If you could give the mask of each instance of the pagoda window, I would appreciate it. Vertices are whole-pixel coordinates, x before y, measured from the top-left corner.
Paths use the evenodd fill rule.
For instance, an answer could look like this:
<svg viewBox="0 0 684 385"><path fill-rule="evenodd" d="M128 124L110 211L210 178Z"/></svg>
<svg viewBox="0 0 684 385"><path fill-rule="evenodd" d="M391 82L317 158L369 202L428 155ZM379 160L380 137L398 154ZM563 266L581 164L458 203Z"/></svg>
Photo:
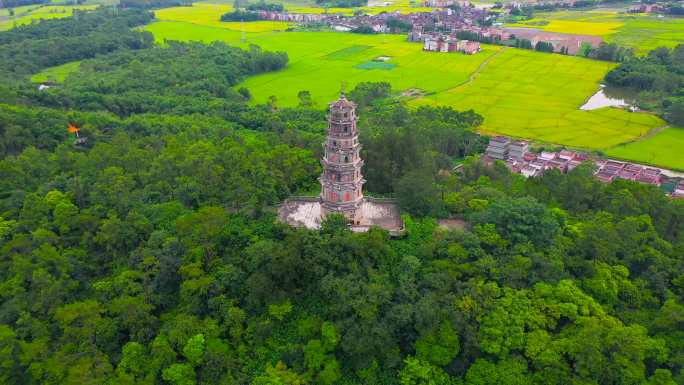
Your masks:
<svg viewBox="0 0 684 385"><path fill-rule="evenodd" d="M344 201L346 202L351 200L351 196L349 192L345 192L344 195Z"/></svg>
<svg viewBox="0 0 684 385"><path fill-rule="evenodd" d="M347 163L349 162L349 160L348 156L345 156L344 158L344 162Z"/></svg>

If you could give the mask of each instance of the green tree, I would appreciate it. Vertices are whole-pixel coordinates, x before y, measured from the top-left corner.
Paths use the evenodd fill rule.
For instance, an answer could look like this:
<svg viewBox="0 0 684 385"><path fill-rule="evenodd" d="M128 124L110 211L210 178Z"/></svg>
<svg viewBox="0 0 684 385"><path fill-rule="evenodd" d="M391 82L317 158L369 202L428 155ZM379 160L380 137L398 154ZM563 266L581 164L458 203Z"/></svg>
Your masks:
<svg viewBox="0 0 684 385"><path fill-rule="evenodd" d="M434 365L441 366L447 365L458 355L460 347L458 335L451 325L449 321L444 321L440 324L438 329L426 334L416 341L416 358L422 361L428 362Z"/></svg>

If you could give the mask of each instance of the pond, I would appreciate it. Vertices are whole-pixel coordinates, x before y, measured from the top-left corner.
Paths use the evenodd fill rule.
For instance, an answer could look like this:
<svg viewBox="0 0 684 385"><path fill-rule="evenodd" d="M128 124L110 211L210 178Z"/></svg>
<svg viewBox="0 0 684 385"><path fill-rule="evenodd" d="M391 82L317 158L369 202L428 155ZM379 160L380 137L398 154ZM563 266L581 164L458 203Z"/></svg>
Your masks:
<svg viewBox="0 0 684 385"><path fill-rule="evenodd" d="M635 105L635 98L634 94L625 90L608 87L601 85L599 90L586 101L585 104L580 107L581 110L593 110L606 107L629 107Z"/></svg>

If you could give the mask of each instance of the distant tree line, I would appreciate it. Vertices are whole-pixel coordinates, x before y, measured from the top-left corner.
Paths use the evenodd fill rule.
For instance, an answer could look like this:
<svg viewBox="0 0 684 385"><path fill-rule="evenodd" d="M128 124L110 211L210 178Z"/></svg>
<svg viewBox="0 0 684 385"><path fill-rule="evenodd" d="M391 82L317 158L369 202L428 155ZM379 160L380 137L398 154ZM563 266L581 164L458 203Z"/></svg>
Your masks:
<svg viewBox="0 0 684 385"><path fill-rule="evenodd" d="M221 16L220 20L224 22L234 22L245 21L247 22L260 20L260 17L258 13L253 11L244 11L237 9L226 13Z"/></svg>
<svg viewBox="0 0 684 385"><path fill-rule="evenodd" d="M622 62L634 57L634 52L632 48L622 47L614 43L608 43L602 42L598 47L594 47L587 43L583 44L578 53L578 55L583 56L597 60L617 62Z"/></svg>
<svg viewBox="0 0 684 385"><path fill-rule="evenodd" d="M154 9L170 7L181 6L191 6L194 0L120 0L118 6L122 8Z"/></svg>
<svg viewBox="0 0 684 385"><path fill-rule="evenodd" d="M679 3L671 3L667 5L664 9L664 13L677 16L681 16L684 15L684 5L681 4L681 2Z"/></svg>
<svg viewBox="0 0 684 385"><path fill-rule="evenodd" d="M630 88L638 92L640 105L644 108L662 113L664 117L675 125L684 126L684 45L680 45L672 49L661 47L651 51L648 55L641 57L632 57L608 73L605 78L606 82L611 85Z"/></svg>
<svg viewBox="0 0 684 385"><path fill-rule="evenodd" d="M456 37L461 40L465 40L476 41L487 44L502 44L501 40L497 37L488 36L484 36L476 32L468 31L456 31Z"/></svg>
<svg viewBox="0 0 684 385"><path fill-rule="evenodd" d="M386 25L390 30L391 32L396 33L396 32L405 33L412 29L412 22L404 20L395 17L391 17L386 20Z"/></svg>
<svg viewBox="0 0 684 385"><path fill-rule="evenodd" d="M316 0L316 4L326 7L331 8L345 8L362 7L368 4L368 0Z"/></svg>
<svg viewBox="0 0 684 385"><path fill-rule="evenodd" d="M246 9L250 11L263 11L282 12L285 10L282 3L268 3L264 0L260 0L260 1L256 3L252 3L247 5Z"/></svg>
<svg viewBox="0 0 684 385"><path fill-rule="evenodd" d="M552 43L542 41L538 41L534 48L537 51L553 53L554 51L554 47Z"/></svg>

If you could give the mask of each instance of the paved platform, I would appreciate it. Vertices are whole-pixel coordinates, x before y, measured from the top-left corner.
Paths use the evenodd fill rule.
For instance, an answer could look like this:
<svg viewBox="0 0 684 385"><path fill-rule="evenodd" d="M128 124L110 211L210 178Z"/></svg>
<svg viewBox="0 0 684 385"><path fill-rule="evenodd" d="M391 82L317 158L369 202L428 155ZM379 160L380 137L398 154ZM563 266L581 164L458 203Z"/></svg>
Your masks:
<svg viewBox="0 0 684 385"><path fill-rule="evenodd" d="M361 206L361 215L362 219L359 224L350 227L352 231L359 232L364 232L374 226L382 228L389 231L393 235L400 235L404 228L399 209L395 201L365 197ZM279 207L278 213L278 217L280 221L295 227L302 227L310 229L319 229L324 219L322 207L319 197L295 197L287 200Z"/></svg>

